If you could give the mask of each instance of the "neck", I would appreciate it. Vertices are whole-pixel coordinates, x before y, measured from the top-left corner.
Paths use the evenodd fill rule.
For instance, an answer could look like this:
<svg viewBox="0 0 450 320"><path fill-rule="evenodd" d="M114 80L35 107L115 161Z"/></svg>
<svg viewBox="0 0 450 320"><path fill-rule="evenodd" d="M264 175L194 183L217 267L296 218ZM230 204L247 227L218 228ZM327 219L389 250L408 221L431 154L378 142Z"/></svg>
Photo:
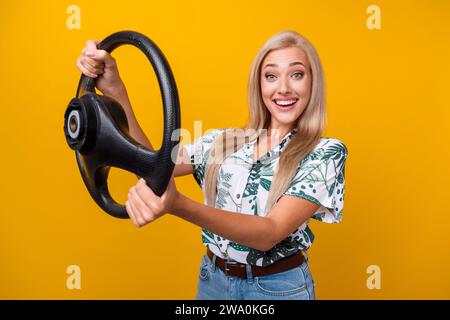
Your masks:
<svg viewBox="0 0 450 320"><path fill-rule="evenodd" d="M269 127L267 131L267 138L271 140L272 141L279 141L283 139L286 135L287 134L294 129L294 126L285 127L281 127L269 125Z"/></svg>

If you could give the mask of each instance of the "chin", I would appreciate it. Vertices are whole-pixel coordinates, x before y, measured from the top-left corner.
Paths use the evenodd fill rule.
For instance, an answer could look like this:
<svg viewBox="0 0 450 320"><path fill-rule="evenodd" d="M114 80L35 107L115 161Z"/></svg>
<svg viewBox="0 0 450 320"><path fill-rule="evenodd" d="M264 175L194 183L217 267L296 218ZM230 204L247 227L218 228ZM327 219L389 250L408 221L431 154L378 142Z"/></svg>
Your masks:
<svg viewBox="0 0 450 320"><path fill-rule="evenodd" d="M293 124L294 123L296 124L298 117L285 117L273 116L272 114L272 118L273 118L280 124L284 126L288 126Z"/></svg>
<svg viewBox="0 0 450 320"><path fill-rule="evenodd" d="M271 110L271 116L277 120L279 122L283 124L289 124L297 120L300 115L299 113L294 110L292 110L288 112L282 112L275 110Z"/></svg>

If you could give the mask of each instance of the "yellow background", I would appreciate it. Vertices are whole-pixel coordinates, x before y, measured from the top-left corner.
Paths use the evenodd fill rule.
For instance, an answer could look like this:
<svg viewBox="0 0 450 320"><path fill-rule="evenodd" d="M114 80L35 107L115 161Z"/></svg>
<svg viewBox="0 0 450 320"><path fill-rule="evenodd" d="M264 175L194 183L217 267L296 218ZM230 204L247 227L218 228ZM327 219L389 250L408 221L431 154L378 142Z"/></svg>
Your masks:
<svg viewBox="0 0 450 320"><path fill-rule="evenodd" d="M449 160L448 102L450 1L437 1L130 1L4 1L0 4L1 62L1 135L0 298L6 299L193 299L195 294L201 256L204 252L199 227L168 215L139 230L131 222L114 219L102 211L90 197L81 179L73 153L67 146L63 132L63 115L69 101L74 96L80 73L74 65L87 39L101 39L118 30L134 30L143 33L156 42L167 58L175 75L181 101L182 127L192 132L195 119L203 121L203 129L242 125L247 117L246 85L252 59L263 43L273 34L284 29L294 29L306 36L318 50L326 74L329 124L324 134L344 141L349 151L346 169L346 189L343 224L333 225L312 221L311 226L316 238L309 254L318 299L450 299L450 257ZM114 52L138 119L154 145L159 147L162 136L162 106L155 76L144 55L135 48L126 45ZM136 181L134 175L114 169L110 179L113 196L123 204L128 190ZM177 178L178 191L202 203L202 194L192 176ZM372 4L381 7L381 31L366 28L367 7ZM81 290L68 290L66 269L70 264L81 267ZM66 7L74 4L81 8L81 30L68 30ZM366 284L370 264L381 267L381 290L369 290Z"/></svg>

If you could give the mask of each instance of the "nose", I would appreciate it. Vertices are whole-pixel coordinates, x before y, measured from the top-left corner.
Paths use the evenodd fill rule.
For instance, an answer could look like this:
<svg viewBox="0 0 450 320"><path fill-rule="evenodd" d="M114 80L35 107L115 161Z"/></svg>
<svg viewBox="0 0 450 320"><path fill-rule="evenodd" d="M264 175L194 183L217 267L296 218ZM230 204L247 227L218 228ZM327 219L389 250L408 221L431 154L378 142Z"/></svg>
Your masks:
<svg viewBox="0 0 450 320"><path fill-rule="evenodd" d="M290 93L289 81L286 79L282 78L280 81L280 85L278 90L279 92L279 94L286 94Z"/></svg>

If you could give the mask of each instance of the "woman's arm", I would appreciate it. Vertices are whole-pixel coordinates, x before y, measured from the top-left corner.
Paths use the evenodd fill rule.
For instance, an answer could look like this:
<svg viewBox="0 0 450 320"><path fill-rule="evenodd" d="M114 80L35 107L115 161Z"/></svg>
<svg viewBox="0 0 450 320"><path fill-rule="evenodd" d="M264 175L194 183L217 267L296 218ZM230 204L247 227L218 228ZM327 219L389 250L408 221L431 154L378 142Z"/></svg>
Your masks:
<svg viewBox="0 0 450 320"><path fill-rule="evenodd" d="M178 192L176 201L171 213L176 216L199 226L234 242L262 251L268 251L278 243L285 238L312 216L319 206L309 201L292 196L283 196L267 215L266 217L255 216L217 209L194 201Z"/></svg>
<svg viewBox="0 0 450 320"><path fill-rule="evenodd" d="M166 190L161 197L157 196L142 179L129 190L128 199L125 205L128 213L133 222L137 227L141 227L157 219L163 215L169 213L195 224L234 242L262 251L267 251L284 239L312 216L320 206L304 199L289 195L282 196L266 217L257 216L222 210L196 202L178 192L173 176Z"/></svg>

